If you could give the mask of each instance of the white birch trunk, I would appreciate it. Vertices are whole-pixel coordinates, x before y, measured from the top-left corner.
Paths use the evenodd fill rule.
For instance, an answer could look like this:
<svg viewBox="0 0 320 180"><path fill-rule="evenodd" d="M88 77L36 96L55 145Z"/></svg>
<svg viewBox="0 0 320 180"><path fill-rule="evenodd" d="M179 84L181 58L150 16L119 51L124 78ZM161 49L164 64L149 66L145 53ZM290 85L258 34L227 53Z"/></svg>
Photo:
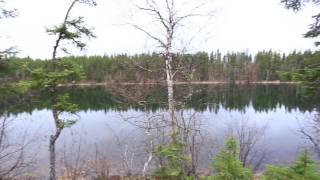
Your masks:
<svg viewBox="0 0 320 180"><path fill-rule="evenodd" d="M175 113L175 106L174 95L174 91L173 89L174 85L172 69L172 57L171 53L167 53L167 56L165 61L166 63L166 77L168 96L168 101L169 115L170 119L172 122L172 128L175 133L177 130L177 121Z"/></svg>

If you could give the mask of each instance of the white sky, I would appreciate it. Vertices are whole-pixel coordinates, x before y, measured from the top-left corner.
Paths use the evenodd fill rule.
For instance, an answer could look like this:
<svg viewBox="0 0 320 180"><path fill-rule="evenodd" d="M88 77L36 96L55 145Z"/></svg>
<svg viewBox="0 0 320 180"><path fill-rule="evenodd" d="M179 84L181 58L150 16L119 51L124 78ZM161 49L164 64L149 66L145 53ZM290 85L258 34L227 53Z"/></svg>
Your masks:
<svg viewBox="0 0 320 180"><path fill-rule="evenodd" d="M303 38L302 34L308 30L308 25L312 23L311 16L317 13L316 7L306 6L301 12L295 13L290 10L286 10L280 2L280 0L215 0L214 8L216 12L214 17L206 28L210 32L210 36L206 36L200 37L198 42L193 44L192 51L209 51L219 49L223 51L248 51L253 53L259 50L267 49L271 49L283 52L288 52L297 49L297 50L314 49L313 40ZM54 42L54 38L45 34L45 27L51 27L58 24L63 20L64 14L71 1L72 0L7 0L8 7L13 7L19 10L19 17L12 19L0 20L0 48L2 48L14 45L19 48L21 57L28 56L35 58L50 58ZM80 15L85 17L86 22L90 27L94 27L94 32L98 37L89 41L87 49L85 52L72 51L73 55L96 55L126 53L130 54L155 51L157 49L144 34L126 25L120 25L133 19L128 17L132 14L129 0L97 0L98 7L91 7L80 5L76 6L71 15ZM197 25L188 23L187 25L192 29ZM137 22L141 22L141 19L134 19Z"/></svg>

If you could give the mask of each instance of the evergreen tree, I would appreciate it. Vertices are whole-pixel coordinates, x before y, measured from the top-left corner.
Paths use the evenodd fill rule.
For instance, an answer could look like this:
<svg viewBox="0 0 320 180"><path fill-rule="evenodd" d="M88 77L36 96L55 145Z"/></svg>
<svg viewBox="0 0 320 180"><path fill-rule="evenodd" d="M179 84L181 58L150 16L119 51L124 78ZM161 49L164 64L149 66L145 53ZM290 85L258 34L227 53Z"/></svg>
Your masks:
<svg viewBox="0 0 320 180"><path fill-rule="evenodd" d="M280 1L286 5L284 6L288 9L291 9L296 12L301 10L304 4L307 3L311 3L317 5L319 5L319 0L282 0ZM304 37L309 38L315 38L319 36L320 34L320 25L319 27L320 21L320 14L317 14L313 16L314 20L314 23L310 25L309 31L304 35ZM319 40L314 43L316 44L314 45L319 46L320 44Z"/></svg>
<svg viewBox="0 0 320 180"><path fill-rule="evenodd" d="M170 144L166 145L159 145L156 149L155 153L158 157L163 158L164 158L165 162L165 165L164 165L154 172L154 175L158 177L167 178L182 178L184 174L183 169L183 163L186 159L182 154L183 143L182 145L180 141L179 142L178 133L173 133L172 136L172 140Z"/></svg>
<svg viewBox="0 0 320 180"><path fill-rule="evenodd" d="M296 161L294 161L292 165L288 167L284 167L280 166L281 167L272 166L268 166L263 178L263 180L320 180L320 175L318 171L317 173L316 163L310 157L307 151L303 151L299 156Z"/></svg>
<svg viewBox="0 0 320 180"><path fill-rule="evenodd" d="M238 158L238 149L237 144L235 138L229 138L226 143L224 148L221 151L214 159L211 166L215 170L215 174L214 179L217 180L250 180L252 176L251 170L248 169L244 167L243 166L241 162Z"/></svg>
<svg viewBox="0 0 320 180"><path fill-rule="evenodd" d="M314 63L310 64L303 69L302 72L298 73L298 77L296 73L296 79L300 81L302 81L308 84L309 86L310 87L314 89L315 87L315 91L319 91L320 87L320 62L318 58ZM319 0L282 0L280 1L286 5L284 6L288 9L292 9L294 11L300 11L305 3L311 3L315 5L319 5ZM309 30L304 36L304 37L309 38L318 38L320 34L320 14L317 14L313 16L314 20L314 23L310 25L310 29ZM320 45L320 41L316 41L314 45L319 46Z"/></svg>

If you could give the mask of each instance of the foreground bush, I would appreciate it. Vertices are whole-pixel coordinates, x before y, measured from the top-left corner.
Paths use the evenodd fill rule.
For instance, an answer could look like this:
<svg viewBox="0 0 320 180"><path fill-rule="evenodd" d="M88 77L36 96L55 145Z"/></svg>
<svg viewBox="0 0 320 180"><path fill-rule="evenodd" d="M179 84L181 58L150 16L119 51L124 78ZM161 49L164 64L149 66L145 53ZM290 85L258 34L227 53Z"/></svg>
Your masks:
<svg viewBox="0 0 320 180"><path fill-rule="evenodd" d="M238 158L238 149L236 141L233 137L227 140L227 141L224 148L221 151L213 160L212 165L211 165L215 172L215 176L211 179L218 180L249 180L252 178L252 174L251 170L244 167L243 167L242 163Z"/></svg>
<svg viewBox="0 0 320 180"><path fill-rule="evenodd" d="M299 156L296 161L294 161L292 165L288 167L284 167L280 166L279 167L275 166L268 166L263 178L263 180L320 180L320 175L318 171L317 170L316 164L310 157L307 151L303 151Z"/></svg>

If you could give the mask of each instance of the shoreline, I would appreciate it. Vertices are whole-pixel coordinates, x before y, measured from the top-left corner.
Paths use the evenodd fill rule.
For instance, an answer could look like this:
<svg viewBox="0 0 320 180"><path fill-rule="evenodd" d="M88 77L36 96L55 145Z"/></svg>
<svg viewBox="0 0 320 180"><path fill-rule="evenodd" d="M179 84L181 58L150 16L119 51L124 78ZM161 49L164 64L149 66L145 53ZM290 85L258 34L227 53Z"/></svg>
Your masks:
<svg viewBox="0 0 320 180"><path fill-rule="evenodd" d="M180 81L176 81L175 80L174 85L188 85L186 84L195 85L224 85L228 84L245 85L265 84L275 85L286 84L300 84L300 82L286 81L254 81L250 82L244 81L236 81L232 83L233 82L223 81L194 81L188 82ZM133 82L81 82L77 83L72 83L61 85L62 86L98 86L117 85L160 85L167 84L164 82L141 82L137 83Z"/></svg>

